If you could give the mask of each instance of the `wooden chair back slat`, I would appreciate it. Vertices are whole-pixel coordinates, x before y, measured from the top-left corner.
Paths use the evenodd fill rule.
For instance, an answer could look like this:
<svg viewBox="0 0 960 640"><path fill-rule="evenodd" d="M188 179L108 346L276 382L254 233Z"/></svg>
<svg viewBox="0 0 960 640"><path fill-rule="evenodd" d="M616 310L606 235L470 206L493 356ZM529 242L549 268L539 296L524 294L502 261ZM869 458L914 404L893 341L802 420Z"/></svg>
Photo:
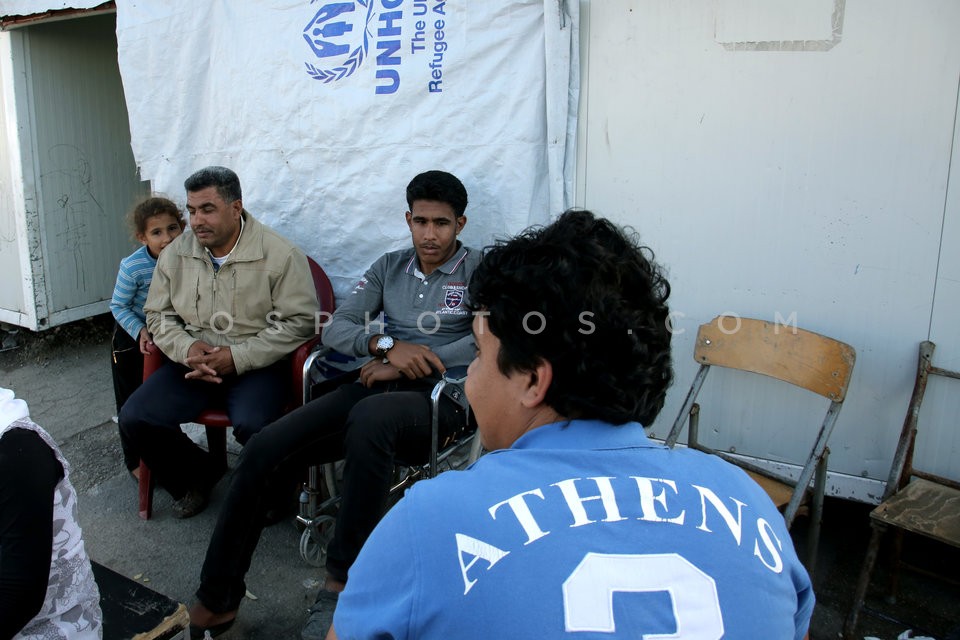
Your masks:
<svg viewBox="0 0 960 640"><path fill-rule="evenodd" d="M842 402L846 395L856 358L855 351L850 345L809 331L786 325L753 319L730 316L718 316L709 323L700 326L695 347L694 357L699 363L747 371L765 375L803 388L837 402Z"/></svg>

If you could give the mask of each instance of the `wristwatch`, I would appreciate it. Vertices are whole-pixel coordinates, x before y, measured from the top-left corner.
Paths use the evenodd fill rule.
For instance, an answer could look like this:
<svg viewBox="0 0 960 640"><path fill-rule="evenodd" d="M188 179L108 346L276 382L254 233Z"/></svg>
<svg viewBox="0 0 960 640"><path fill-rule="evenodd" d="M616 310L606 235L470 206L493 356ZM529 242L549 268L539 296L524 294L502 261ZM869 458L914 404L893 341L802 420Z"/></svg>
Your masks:
<svg viewBox="0 0 960 640"><path fill-rule="evenodd" d="M381 335L377 340L375 347L377 356L382 357L386 361L386 353L395 346L394 339L388 335Z"/></svg>

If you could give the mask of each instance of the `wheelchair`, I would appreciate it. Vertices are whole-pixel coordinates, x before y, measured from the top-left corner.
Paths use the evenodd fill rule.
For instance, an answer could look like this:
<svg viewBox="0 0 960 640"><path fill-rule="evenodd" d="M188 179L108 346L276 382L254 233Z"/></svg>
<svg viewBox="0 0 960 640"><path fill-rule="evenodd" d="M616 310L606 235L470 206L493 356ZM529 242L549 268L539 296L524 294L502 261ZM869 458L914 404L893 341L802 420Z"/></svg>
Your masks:
<svg viewBox="0 0 960 640"><path fill-rule="evenodd" d="M466 367L453 367L434 386L430 394L431 410L431 444L427 463L409 464L398 459L388 502L390 506L402 497L403 493L418 480L434 477L443 470L462 469L477 460L481 453L481 446L465 395ZM311 466L301 489L299 511L296 520L298 527L302 527L299 549L302 560L315 567L325 567L327 547L333 537L337 508L341 498L338 488L338 471L343 461ZM356 379L363 362L322 347L310 354L303 366L303 403L333 389L335 385L349 383ZM464 424L441 443L439 435L439 403L444 394L464 409Z"/></svg>

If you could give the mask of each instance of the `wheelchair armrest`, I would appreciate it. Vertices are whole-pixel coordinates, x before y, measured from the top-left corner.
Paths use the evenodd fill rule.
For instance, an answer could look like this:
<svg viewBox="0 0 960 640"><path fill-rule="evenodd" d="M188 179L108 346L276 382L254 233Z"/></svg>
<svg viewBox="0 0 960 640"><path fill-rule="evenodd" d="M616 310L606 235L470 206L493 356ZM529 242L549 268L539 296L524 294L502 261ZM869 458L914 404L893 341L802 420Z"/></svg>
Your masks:
<svg viewBox="0 0 960 640"><path fill-rule="evenodd" d="M431 392L431 400L435 408L441 395L445 395L457 404L464 409L469 409L464 386L466 379L466 367L461 366L448 369L444 374L440 380L436 382Z"/></svg>
<svg viewBox="0 0 960 640"><path fill-rule="evenodd" d="M435 477L438 471L439 445L439 403L442 396L446 396L462 408L465 413L465 421L463 427L452 436L455 441L470 427L470 407L465 393L464 384L466 380L467 366L462 366L447 368L440 380L436 382L430 394L432 419L431 430L431 445L428 472L429 477Z"/></svg>
<svg viewBox="0 0 960 640"><path fill-rule="evenodd" d="M309 378L308 372L312 366L315 359L320 352L318 348L320 345L320 336L316 336L302 344L292 353L292 372L293 396L301 405L307 401L307 390ZM299 389L299 398L297 393Z"/></svg>
<svg viewBox="0 0 960 640"><path fill-rule="evenodd" d="M443 379L448 383L461 384L466 380L468 366L463 365L448 368L443 375Z"/></svg>

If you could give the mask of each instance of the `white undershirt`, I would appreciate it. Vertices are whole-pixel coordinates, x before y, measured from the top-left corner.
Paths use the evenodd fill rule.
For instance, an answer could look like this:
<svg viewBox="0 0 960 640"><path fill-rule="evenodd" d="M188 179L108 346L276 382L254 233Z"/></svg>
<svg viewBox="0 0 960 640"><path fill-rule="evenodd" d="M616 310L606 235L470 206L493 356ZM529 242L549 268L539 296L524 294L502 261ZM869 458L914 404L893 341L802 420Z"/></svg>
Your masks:
<svg viewBox="0 0 960 640"><path fill-rule="evenodd" d="M241 223L241 229L236 242L228 253L221 257L213 256L209 249L205 248L209 256L218 269L225 263L239 244L240 239L242 235L245 223L243 215L242 214L240 219Z"/></svg>

